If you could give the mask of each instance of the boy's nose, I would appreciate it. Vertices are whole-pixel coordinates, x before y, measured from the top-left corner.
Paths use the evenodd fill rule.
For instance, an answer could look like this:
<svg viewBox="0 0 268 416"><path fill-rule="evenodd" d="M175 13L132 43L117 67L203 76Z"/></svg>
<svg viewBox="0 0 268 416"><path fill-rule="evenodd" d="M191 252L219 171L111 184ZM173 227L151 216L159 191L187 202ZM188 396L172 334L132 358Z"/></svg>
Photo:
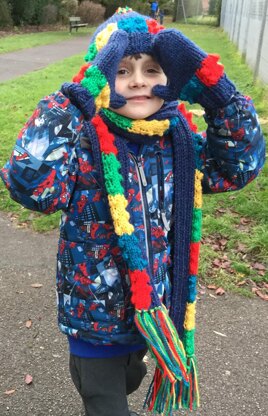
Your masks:
<svg viewBox="0 0 268 416"><path fill-rule="evenodd" d="M130 81L130 87L141 87L146 85L146 81L141 73L137 72L138 73L134 73L131 80Z"/></svg>

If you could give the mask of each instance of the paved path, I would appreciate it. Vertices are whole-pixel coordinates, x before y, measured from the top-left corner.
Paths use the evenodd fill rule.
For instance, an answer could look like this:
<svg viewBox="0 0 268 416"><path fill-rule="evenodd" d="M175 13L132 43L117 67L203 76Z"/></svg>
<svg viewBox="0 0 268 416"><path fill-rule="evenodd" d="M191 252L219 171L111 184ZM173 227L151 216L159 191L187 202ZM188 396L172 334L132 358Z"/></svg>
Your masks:
<svg viewBox="0 0 268 416"><path fill-rule="evenodd" d="M25 74L29 72L43 68L54 62L59 61L65 58L82 52L86 52L89 42L89 36L82 36L66 40L56 44L46 45L31 48L4 54L0 54L0 82L4 82Z"/></svg>
<svg viewBox="0 0 268 416"><path fill-rule="evenodd" d="M17 228L4 213L0 213L0 291L1 295L0 310L0 343L1 359L0 382L0 416L82 416L80 400L68 374L68 349L65 337L59 333L56 322L54 279L55 270L55 253L57 242L57 233L38 234L26 229ZM200 388L202 399L202 408L191 416L198 416L268 416L267 393L268 389L267 376L268 347L267 340L267 303L257 298L249 299L228 294L215 299L207 295L199 295L198 307L197 355L199 359L200 379ZM138 393L132 395L129 399L131 407L142 415L150 414L142 410L143 400L153 373L153 362L148 362L149 371ZM29 373L33 376L33 384L28 386L24 382L24 376ZM32 288L32 283L42 283L42 288ZM25 324L31 318L32 326L28 330ZM13 394L7 395L3 393L7 390L16 390ZM186 411L182 415L190 415Z"/></svg>

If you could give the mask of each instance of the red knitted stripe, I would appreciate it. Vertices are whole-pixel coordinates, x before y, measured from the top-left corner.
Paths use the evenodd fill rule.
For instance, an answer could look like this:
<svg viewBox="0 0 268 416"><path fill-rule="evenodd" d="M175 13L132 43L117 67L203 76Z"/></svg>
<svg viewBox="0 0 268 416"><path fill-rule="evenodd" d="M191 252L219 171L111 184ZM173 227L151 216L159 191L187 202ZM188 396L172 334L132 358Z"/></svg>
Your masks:
<svg viewBox="0 0 268 416"><path fill-rule="evenodd" d="M96 115L92 120L92 124L93 124L96 130L99 140L101 153L102 152L107 154L112 153L116 155L118 154L118 150L114 144L114 135L109 132L108 128L99 115Z"/></svg>
<svg viewBox="0 0 268 416"><path fill-rule="evenodd" d="M86 64L82 66L81 67L78 73L73 77L72 81L78 83L82 82L81 81L85 76L85 71L89 68L90 64Z"/></svg>
<svg viewBox="0 0 268 416"><path fill-rule="evenodd" d="M161 25L159 25L157 21L153 19L147 19L146 22L148 29L149 33L156 34L160 31L164 29L165 29L165 27Z"/></svg>
<svg viewBox="0 0 268 416"><path fill-rule="evenodd" d="M180 103L178 106L178 108L179 110L186 119L188 123L191 130L195 133L197 133L198 129L197 125L193 123L192 119L193 115L189 110L188 112L184 103Z"/></svg>
<svg viewBox="0 0 268 416"><path fill-rule="evenodd" d="M198 271L198 265L200 246L200 242L191 242L190 247L190 257L189 274L192 275L197 275Z"/></svg>
<svg viewBox="0 0 268 416"><path fill-rule="evenodd" d="M223 74L224 72L224 66L220 63L218 63L219 57L220 59L219 55L214 54L210 54L202 61L201 68L197 70L195 74L203 84L209 87L216 85Z"/></svg>
<svg viewBox="0 0 268 416"><path fill-rule="evenodd" d="M189 404L189 409L192 410L193 410L193 391L192 393L193 385L192 375L190 372L189 379L189 393L190 397Z"/></svg>
<svg viewBox="0 0 268 416"><path fill-rule="evenodd" d="M151 296L152 288L150 285L150 279L145 269L143 270L135 270L133 271L129 270L129 273L131 285L131 293L132 291L131 301L135 307L135 309L142 310L148 310L151 305Z"/></svg>

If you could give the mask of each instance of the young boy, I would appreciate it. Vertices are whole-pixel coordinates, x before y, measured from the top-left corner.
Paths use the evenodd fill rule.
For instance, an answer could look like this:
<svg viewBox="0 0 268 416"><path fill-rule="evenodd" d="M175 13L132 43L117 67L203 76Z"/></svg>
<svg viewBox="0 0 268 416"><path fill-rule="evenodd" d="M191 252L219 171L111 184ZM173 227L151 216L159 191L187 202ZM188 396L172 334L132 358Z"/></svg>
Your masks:
<svg viewBox="0 0 268 416"><path fill-rule="evenodd" d="M264 163L264 141L252 101L239 93L226 75L216 56L207 54L176 30L166 30L155 21L126 8L118 10L112 17L98 28L92 39L86 59L88 63L74 79L74 83L64 84L61 90L43 99L21 132L10 160L1 171L1 176L14 199L26 207L46 213L62 210L58 255L57 282L59 328L68 337L70 352L70 369L72 378L83 400L87 416L126 416L136 414L128 410L127 395L138 388L146 372L146 367L142 360L148 348L156 363L156 372L146 400L149 410L167 415L179 407L197 408L199 400L194 348L196 279L201 231L202 187L204 192L221 192L240 189L257 176ZM205 118L208 124L207 135L198 135L183 105L178 106L178 99L201 104L205 110Z"/></svg>

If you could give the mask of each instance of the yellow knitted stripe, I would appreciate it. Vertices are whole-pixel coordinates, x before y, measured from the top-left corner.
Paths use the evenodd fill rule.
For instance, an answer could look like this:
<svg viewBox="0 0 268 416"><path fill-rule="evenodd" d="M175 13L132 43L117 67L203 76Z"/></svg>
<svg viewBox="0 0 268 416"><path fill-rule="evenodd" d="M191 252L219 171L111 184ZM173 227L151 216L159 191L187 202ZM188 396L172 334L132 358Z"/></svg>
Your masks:
<svg viewBox="0 0 268 416"><path fill-rule="evenodd" d="M167 129L168 129L170 124L168 120L154 120L150 121L142 120L135 120L130 128L127 129L129 132L143 134L151 136L153 135L157 135L162 136Z"/></svg>
<svg viewBox="0 0 268 416"><path fill-rule="evenodd" d="M196 307L196 300L195 302L186 304L186 310L184 324L184 328L188 331L190 331L194 329L195 327L195 316L196 310L195 305Z"/></svg>
<svg viewBox="0 0 268 416"><path fill-rule="evenodd" d="M117 24L115 23L110 23L97 35L95 39L96 47L98 51L104 47L107 44L110 37L114 31L118 29Z"/></svg>
<svg viewBox="0 0 268 416"><path fill-rule="evenodd" d="M203 173L196 169L195 172L195 177L194 196L194 208L202 208L202 187L201 182L203 177Z"/></svg>
<svg viewBox="0 0 268 416"><path fill-rule="evenodd" d="M111 215L113 219L113 222L116 234L120 236L124 234L128 234L129 235L133 233L134 232L134 228L132 224L131 225L129 221L130 217L129 214L126 209L128 203L124 195L116 194L118 195L108 195L108 199L110 208Z"/></svg>
<svg viewBox="0 0 268 416"><path fill-rule="evenodd" d="M108 84L106 84L106 86L102 89L101 93L97 96L95 100L96 109L97 113L101 108L108 108L110 103L110 88Z"/></svg>

